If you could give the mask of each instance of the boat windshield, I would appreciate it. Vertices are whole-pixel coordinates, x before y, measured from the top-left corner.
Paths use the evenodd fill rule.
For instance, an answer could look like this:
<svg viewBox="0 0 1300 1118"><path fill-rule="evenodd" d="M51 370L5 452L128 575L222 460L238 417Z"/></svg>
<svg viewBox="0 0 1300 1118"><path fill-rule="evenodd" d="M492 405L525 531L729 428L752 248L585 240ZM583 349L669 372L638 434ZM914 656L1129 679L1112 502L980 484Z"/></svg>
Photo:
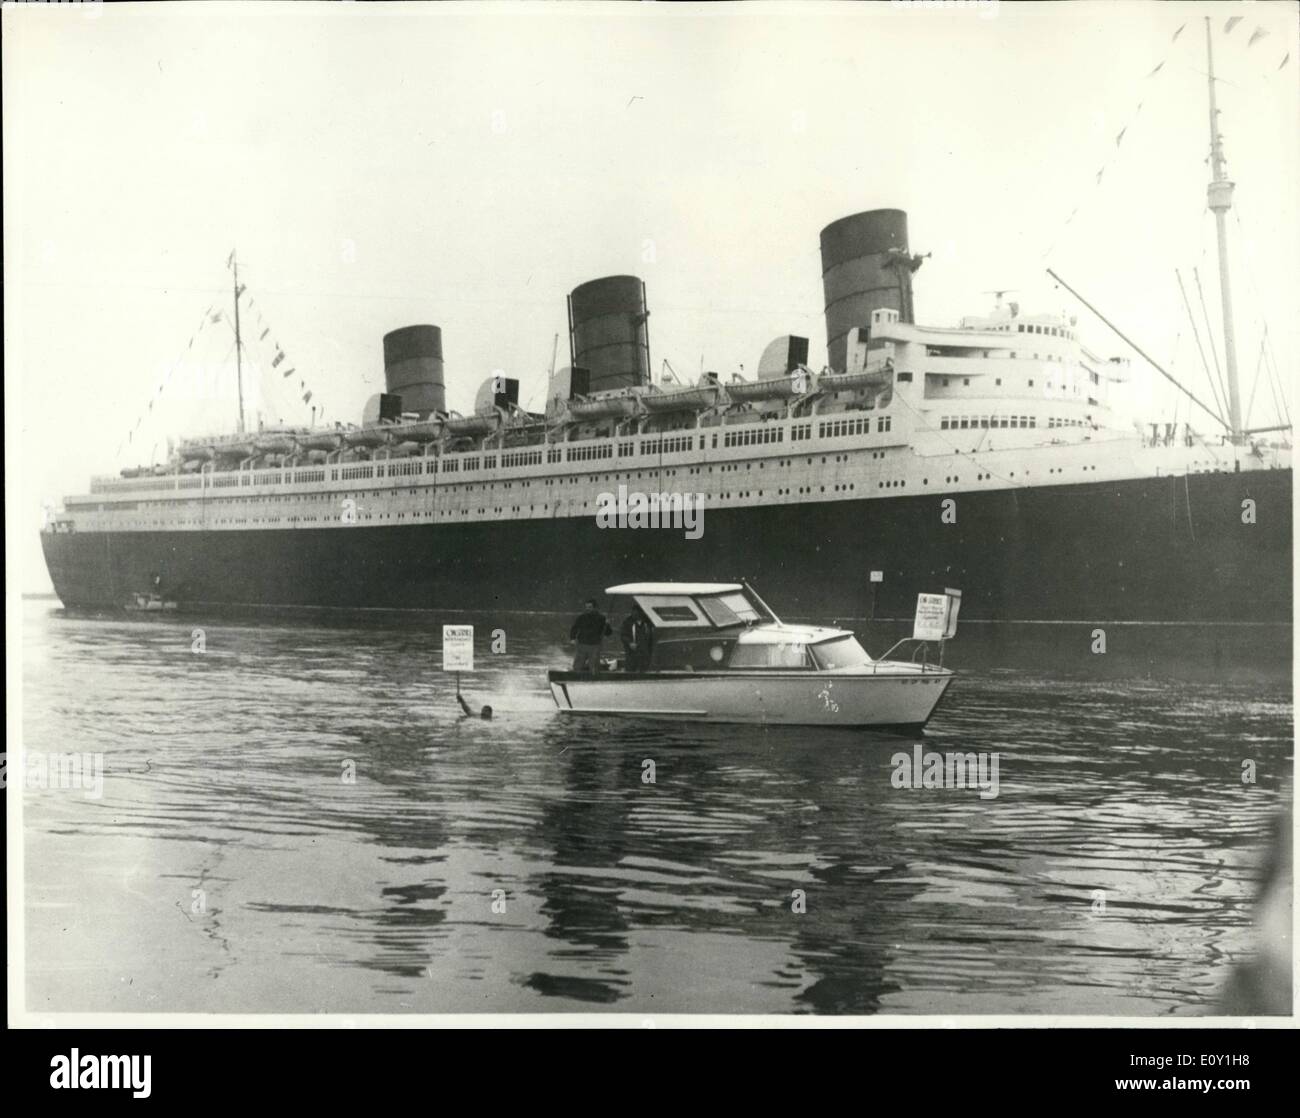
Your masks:
<svg viewBox="0 0 1300 1118"><path fill-rule="evenodd" d="M838 670L859 667L871 664L872 660L853 635L846 635L822 642L812 646L812 651L819 668L823 670Z"/></svg>

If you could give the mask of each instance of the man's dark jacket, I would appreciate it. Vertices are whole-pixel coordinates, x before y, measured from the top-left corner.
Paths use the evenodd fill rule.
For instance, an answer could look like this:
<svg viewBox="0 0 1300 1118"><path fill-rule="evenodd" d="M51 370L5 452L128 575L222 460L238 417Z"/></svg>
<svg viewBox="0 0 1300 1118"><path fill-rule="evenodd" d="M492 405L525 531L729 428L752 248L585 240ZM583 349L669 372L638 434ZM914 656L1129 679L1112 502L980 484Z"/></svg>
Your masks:
<svg viewBox="0 0 1300 1118"><path fill-rule="evenodd" d="M572 625L570 632L570 638L580 644L589 645L599 644L603 638L612 634L612 630L603 614L595 610L588 610L579 616Z"/></svg>

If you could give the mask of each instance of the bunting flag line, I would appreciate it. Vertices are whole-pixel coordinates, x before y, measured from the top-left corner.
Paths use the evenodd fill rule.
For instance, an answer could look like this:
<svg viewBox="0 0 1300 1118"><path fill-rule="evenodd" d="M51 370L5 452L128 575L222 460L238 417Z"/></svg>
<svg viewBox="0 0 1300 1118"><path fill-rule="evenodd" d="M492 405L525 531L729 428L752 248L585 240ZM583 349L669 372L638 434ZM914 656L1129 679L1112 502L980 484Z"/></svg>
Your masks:
<svg viewBox="0 0 1300 1118"><path fill-rule="evenodd" d="M204 311L187 343L147 401L145 411L139 414L122 442L118 444L116 453L120 455L126 446L133 446L135 434L139 431L144 420L154 412L154 405L163 395L165 389L181 366L186 364L201 333L210 325L225 323L234 331L234 319L224 310L211 303ZM246 284L237 284L234 295L237 307L240 299L245 299L245 306L256 314L261 331L256 340L263 342L269 338L273 328L266 324L260 309L256 309L256 301ZM274 354L269 367L278 368L286 361L287 355L276 339L271 339ZM299 391L303 404L310 404L314 397L314 390L307 387L305 379L299 377ZM288 380L296 375L296 365L283 369L282 378ZM227 259L227 269L235 268L235 250L232 249ZM319 411L322 418L325 414L323 406ZM236 346L232 342L231 351Z"/></svg>
<svg viewBox="0 0 1300 1118"><path fill-rule="evenodd" d="M200 335L207 326L224 320L222 312L209 305L202 314L198 324L186 344L185 348L172 364L146 404L146 411L139 416L124 442L119 443L116 453L120 453L123 447L131 443L134 432L139 429L141 423L148 414L152 413L154 404L164 391L193 348Z"/></svg>
<svg viewBox="0 0 1300 1118"><path fill-rule="evenodd" d="M1132 128L1142 111L1149 93L1149 89L1139 100L1135 108L1114 138L1111 154L1096 172L1092 189L1094 193L1099 189L1109 168L1116 159L1128 132ZM1165 50L1165 56L1140 81L1144 84L1164 70L1171 57L1174 46L1187 26L1185 21L1171 35ZM1072 209L1048 247L1041 255L1041 259L1046 259L1053 252L1064 229L1069 226L1084 207L1086 200L1081 200Z"/></svg>
<svg viewBox="0 0 1300 1118"><path fill-rule="evenodd" d="M1245 44L1246 49L1250 49L1262 40L1270 37L1271 32L1263 26L1255 25ZM1291 53L1288 49L1283 55L1282 59L1272 73L1277 73L1287 66L1291 57ZM1237 24L1242 21L1243 17L1232 17L1225 25L1225 34L1229 33ZM1271 81L1271 75L1264 78L1264 81Z"/></svg>

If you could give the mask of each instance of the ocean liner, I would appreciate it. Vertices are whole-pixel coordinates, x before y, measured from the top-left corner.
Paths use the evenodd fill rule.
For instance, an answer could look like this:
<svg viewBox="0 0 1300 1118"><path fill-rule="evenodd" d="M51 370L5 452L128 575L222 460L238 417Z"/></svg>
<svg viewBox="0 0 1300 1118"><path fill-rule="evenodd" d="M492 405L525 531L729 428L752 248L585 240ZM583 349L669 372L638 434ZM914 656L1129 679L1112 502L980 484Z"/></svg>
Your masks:
<svg viewBox="0 0 1300 1118"><path fill-rule="evenodd" d="M566 612L603 585L647 580L747 579L778 590L773 607L796 618L906 617L919 592L963 588L963 620L1289 621L1292 615L1290 427L1244 428L1237 383L1224 218L1233 198L1212 107L1210 207L1218 223L1227 376L1222 412L1196 401L1220 428L1136 426L1111 407L1130 370L1127 359L1100 357L1081 341L1073 318L1027 312L1000 299L991 313L944 328L916 323L906 214L889 208L844 217L821 231L828 360L819 373L809 365L808 340L787 335L766 346L754 380L705 372L695 384L652 383L645 286L634 276L607 277L581 285L568 298L570 366L555 373L544 413L520 408L517 382L499 376L482 385L472 415L447 411L439 326L405 326L383 337L386 391L370 400L358 425L246 428L242 406L235 434L183 440L165 464L98 478L47 518L41 541L54 588L66 607L118 609L147 593L183 608L289 607ZM597 512L621 491L699 502L703 531L608 527Z"/></svg>

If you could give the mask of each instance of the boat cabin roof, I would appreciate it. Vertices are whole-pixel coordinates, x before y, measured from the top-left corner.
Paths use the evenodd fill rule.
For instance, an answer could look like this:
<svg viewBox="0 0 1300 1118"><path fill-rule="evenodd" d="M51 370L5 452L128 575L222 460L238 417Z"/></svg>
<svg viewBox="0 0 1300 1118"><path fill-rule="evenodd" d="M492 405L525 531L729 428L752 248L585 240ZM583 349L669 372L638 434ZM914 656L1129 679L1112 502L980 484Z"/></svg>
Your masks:
<svg viewBox="0 0 1300 1118"><path fill-rule="evenodd" d="M815 644L824 641L853 635L851 631L827 627L803 625L782 624L760 624L748 629L737 638L743 644L779 644L798 645Z"/></svg>
<svg viewBox="0 0 1300 1118"><path fill-rule="evenodd" d="M741 591L745 588L741 584L731 583L647 582L623 584L606 589L605 593L612 596L663 595L708 595Z"/></svg>

